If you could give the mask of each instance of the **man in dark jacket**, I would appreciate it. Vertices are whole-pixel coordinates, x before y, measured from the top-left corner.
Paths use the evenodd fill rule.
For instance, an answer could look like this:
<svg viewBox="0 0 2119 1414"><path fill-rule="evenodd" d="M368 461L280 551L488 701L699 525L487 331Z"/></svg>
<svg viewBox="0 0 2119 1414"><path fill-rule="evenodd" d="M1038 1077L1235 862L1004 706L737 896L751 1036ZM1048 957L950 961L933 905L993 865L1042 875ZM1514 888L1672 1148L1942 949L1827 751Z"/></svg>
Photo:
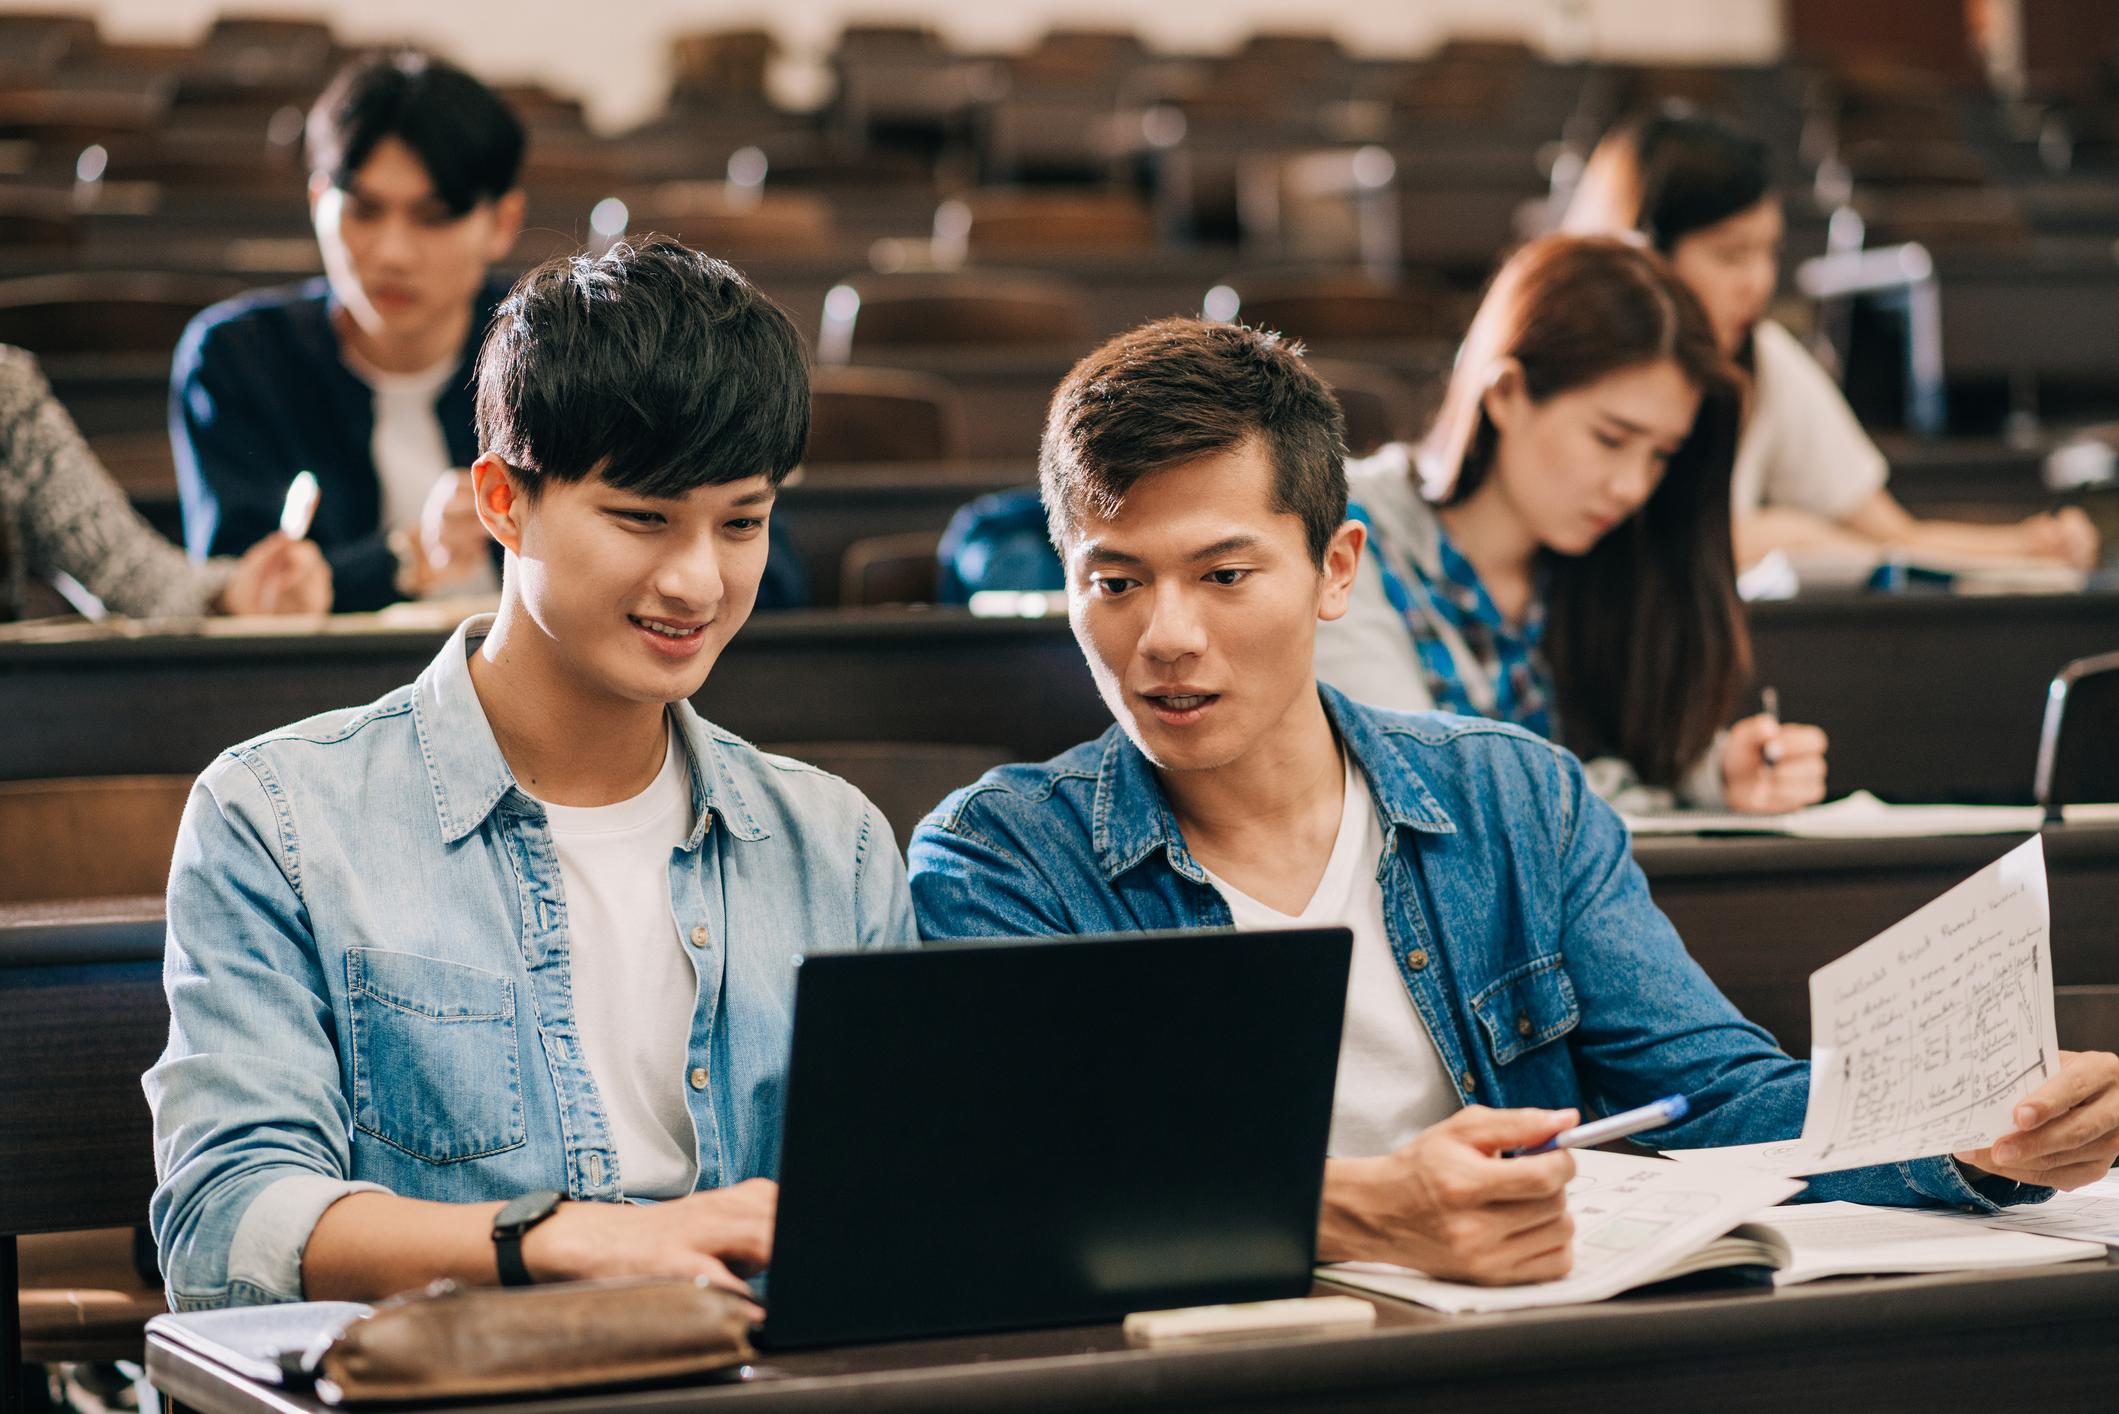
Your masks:
<svg viewBox="0 0 2119 1414"><path fill-rule="evenodd" d="M509 250L521 225L524 128L499 97L465 72L414 53L360 60L337 77L315 105L308 122L309 198L327 276L296 287L255 292L206 310L194 321L177 350L172 382L171 427L189 548L196 555L239 553L274 529L291 479L309 469L322 486L313 533L331 565L339 609L374 609L400 598L492 588L492 549L471 510L465 469L474 457L471 365L504 285L487 272Z"/></svg>

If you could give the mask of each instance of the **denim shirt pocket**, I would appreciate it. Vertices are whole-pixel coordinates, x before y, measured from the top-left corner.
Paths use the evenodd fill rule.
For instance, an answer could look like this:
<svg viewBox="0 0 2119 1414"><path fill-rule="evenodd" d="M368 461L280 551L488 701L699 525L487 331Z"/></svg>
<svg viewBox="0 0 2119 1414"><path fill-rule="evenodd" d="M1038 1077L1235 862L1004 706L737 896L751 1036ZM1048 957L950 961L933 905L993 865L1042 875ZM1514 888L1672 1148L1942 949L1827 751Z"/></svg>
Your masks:
<svg viewBox="0 0 2119 1414"><path fill-rule="evenodd" d="M347 956L355 1128L418 1159L439 1164L475 1159L522 1146L526 1140L514 982L504 977L465 965L394 951L353 947Z"/></svg>
<svg viewBox="0 0 2119 1414"><path fill-rule="evenodd" d="M1505 1065L1575 1029L1580 1017L1578 1000L1559 954L1542 955L1515 968L1473 996L1470 1004L1484 1031L1495 1065Z"/></svg>

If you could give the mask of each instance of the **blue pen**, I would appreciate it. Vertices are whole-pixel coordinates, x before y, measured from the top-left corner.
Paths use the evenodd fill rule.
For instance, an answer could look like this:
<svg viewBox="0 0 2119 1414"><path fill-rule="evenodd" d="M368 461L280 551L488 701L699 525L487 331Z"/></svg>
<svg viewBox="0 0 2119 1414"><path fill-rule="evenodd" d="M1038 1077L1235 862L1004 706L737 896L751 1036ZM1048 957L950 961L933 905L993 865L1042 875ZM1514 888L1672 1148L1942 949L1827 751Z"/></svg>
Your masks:
<svg viewBox="0 0 2119 1414"><path fill-rule="evenodd" d="M1686 1096L1674 1095L1642 1107L1568 1129L1537 1146L1510 1151L1506 1156L1511 1157L1539 1154L1563 1148L1588 1147L1654 1129L1683 1118L1690 1111Z"/></svg>

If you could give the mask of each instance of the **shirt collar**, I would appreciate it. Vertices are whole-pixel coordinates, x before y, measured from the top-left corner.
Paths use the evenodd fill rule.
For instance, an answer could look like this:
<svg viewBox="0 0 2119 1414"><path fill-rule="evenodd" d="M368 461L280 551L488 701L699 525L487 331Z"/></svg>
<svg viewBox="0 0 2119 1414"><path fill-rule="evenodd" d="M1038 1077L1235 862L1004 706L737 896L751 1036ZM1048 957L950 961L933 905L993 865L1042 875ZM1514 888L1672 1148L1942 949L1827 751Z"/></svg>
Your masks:
<svg viewBox="0 0 2119 1414"><path fill-rule="evenodd" d="M1116 724L1105 733L1093 809L1093 848L1107 881L1114 881L1159 849L1165 852L1173 870L1199 883L1207 882L1205 871L1190 854L1151 764L1122 728ZM1321 700L1343 743L1363 772L1380 815L1387 826L1437 834L1454 833L1455 826L1437 798L1374 721L1371 713L1331 687L1319 684Z"/></svg>
<svg viewBox="0 0 2119 1414"><path fill-rule="evenodd" d="M489 632L496 616L484 613L464 620L415 683L413 716L445 844L454 844L475 831L512 790L525 805L533 801L519 786L499 747L472 682L468 660L474 644ZM684 848L696 851L716 817L735 839L758 840L769 837L748 806L708 725L685 700L672 707L689 759L695 824Z"/></svg>

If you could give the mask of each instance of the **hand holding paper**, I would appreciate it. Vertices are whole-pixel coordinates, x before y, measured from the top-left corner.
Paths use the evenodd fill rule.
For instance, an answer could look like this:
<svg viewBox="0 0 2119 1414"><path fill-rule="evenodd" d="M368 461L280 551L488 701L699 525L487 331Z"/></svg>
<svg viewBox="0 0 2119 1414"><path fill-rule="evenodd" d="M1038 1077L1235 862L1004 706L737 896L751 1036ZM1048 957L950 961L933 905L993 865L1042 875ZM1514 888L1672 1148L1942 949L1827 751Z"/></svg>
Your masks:
<svg viewBox="0 0 2119 1414"><path fill-rule="evenodd" d="M2107 1053L2061 1052L2060 1072L2019 1103L2011 1117L2015 1127L1988 1147L1955 1153L1959 1162L2016 1181L2068 1190L2105 1180L2119 1154L2119 1058Z"/></svg>
<svg viewBox="0 0 2119 1414"><path fill-rule="evenodd" d="M1791 1175L1814 1174L1976 1150L2015 1127L2017 1108L2040 1095L2033 1108L2061 1107L2061 1093L2048 1090L2064 1069L2054 1030L2049 916L2042 842L2035 837L1895 926L1811 975L1813 1041L1811 1087L1801 1138L1740 1148L1673 1152L1672 1157L1708 1159ZM2105 1102L2119 1109L2119 1062L2113 1075L2090 1063L2063 1090L2089 1101L2091 1109L2054 1136L2092 1146ZM2070 1151L2040 1150L2050 1161ZM2092 1147L2068 1162L2089 1162Z"/></svg>

